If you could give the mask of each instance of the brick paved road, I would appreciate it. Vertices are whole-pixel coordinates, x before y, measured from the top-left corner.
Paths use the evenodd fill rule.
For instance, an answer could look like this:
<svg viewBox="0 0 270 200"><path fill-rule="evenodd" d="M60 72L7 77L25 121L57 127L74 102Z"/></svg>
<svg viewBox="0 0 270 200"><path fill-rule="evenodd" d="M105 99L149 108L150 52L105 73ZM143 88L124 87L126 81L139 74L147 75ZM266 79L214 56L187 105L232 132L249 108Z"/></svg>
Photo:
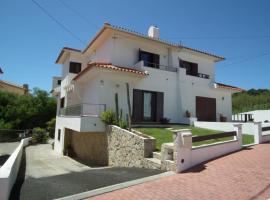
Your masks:
<svg viewBox="0 0 270 200"><path fill-rule="evenodd" d="M167 200L176 199L174 200L188 199L192 200L197 199L214 199L212 200L223 199L229 200L236 199L267 199L270 195L270 144L261 144L239 152L217 159L195 168L189 172L182 174L178 174L168 177L123 189L91 198L91 200L135 200L144 199Z"/></svg>

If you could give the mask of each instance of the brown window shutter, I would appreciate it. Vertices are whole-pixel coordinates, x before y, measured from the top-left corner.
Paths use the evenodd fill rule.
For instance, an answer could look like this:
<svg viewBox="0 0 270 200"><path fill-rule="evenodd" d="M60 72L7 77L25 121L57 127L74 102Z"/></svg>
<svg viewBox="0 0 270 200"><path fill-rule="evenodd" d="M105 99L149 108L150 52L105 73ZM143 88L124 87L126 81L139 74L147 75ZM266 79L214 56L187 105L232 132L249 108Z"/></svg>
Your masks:
<svg viewBox="0 0 270 200"><path fill-rule="evenodd" d="M164 93L162 92L157 92L157 96L156 107L157 105L156 112L156 121L159 122L160 122L160 119L163 118L164 110Z"/></svg>
<svg viewBox="0 0 270 200"><path fill-rule="evenodd" d="M138 90L134 89L133 92L133 117L132 115L133 122L139 122L143 121L143 94L142 90Z"/></svg>
<svg viewBox="0 0 270 200"><path fill-rule="evenodd" d="M139 61L141 61L142 60L141 55L141 49L139 47Z"/></svg>
<svg viewBox="0 0 270 200"><path fill-rule="evenodd" d="M192 73L193 75L197 75L198 73L198 64L196 63L192 63Z"/></svg>
<svg viewBox="0 0 270 200"><path fill-rule="evenodd" d="M158 54L154 54L154 60L155 68L159 68L160 60L160 56Z"/></svg>

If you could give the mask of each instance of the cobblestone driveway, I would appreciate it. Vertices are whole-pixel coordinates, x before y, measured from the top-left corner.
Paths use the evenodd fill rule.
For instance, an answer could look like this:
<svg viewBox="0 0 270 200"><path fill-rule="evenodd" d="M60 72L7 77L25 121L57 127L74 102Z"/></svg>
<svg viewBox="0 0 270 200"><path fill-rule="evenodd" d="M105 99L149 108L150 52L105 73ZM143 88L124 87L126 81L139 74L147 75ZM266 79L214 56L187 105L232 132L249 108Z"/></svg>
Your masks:
<svg viewBox="0 0 270 200"><path fill-rule="evenodd" d="M138 200L142 199L169 200L175 199L180 200L184 199L195 200L193 199L207 200L211 199L215 200L220 199L228 200L237 199L247 199L251 200L260 199L266 199L270 197L270 144L260 144L238 152L209 162L204 165L199 166L184 174L178 174L151 182L150 182L105 194L91 198L91 200L127 200Z"/></svg>

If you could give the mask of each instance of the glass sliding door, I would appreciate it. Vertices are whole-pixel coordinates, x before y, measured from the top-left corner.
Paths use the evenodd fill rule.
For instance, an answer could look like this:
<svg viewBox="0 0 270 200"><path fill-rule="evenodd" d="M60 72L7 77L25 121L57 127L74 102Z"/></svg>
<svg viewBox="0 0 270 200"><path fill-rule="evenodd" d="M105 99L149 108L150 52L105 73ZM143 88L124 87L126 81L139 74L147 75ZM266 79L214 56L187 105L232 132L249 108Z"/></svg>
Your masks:
<svg viewBox="0 0 270 200"><path fill-rule="evenodd" d="M150 92L144 92L143 95L143 116L144 120L151 120L152 118L152 93Z"/></svg>

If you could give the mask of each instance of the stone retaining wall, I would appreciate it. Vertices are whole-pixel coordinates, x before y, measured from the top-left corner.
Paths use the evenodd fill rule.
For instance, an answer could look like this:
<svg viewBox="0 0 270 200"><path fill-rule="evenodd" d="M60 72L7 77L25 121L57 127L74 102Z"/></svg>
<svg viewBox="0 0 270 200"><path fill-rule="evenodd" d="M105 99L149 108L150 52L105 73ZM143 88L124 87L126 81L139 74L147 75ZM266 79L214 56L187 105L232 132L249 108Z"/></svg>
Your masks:
<svg viewBox="0 0 270 200"><path fill-rule="evenodd" d="M145 162L144 158L151 157L155 147L155 139L149 136L144 136L143 134L139 134L135 132L131 132L120 128L116 126L108 126L106 133L107 133L108 147L108 164L112 166L127 167L144 167Z"/></svg>

